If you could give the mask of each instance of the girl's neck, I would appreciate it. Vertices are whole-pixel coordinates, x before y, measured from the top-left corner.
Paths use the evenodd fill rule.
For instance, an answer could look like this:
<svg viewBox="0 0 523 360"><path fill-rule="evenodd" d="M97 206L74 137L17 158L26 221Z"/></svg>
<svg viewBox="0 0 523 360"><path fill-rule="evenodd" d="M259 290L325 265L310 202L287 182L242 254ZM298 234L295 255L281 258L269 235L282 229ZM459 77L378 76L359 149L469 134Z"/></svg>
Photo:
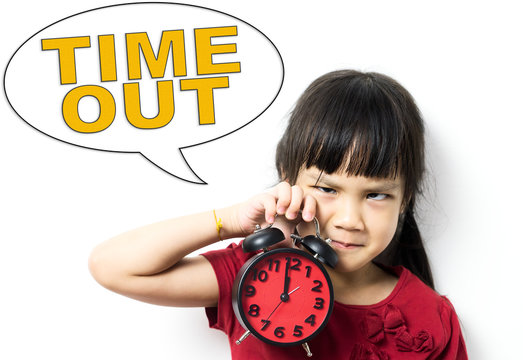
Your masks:
<svg viewBox="0 0 523 360"><path fill-rule="evenodd" d="M390 295L398 281L397 277L387 272L371 262L364 267L352 272L342 273L330 270L329 272L334 288L335 300L341 303L351 305L370 305L375 304L383 300Z"/></svg>

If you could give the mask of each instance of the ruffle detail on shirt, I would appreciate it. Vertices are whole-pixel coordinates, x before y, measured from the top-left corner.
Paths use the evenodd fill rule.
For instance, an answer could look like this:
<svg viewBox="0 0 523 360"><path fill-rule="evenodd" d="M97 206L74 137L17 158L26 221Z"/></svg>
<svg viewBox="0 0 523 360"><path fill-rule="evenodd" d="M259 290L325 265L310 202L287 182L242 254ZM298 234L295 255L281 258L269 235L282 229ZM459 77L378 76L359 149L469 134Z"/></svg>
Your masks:
<svg viewBox="0 0 523 360"><path fill-rule="evenodd" d="M378 349L375 345L371 344L364 344L360 343L355 345L351 353L349 360L391 360L388 354Z"/></svg>
<svg viewBox="0 0 523 360"><path fill-rule="evenodd" d="M377 344L384 340L386 334L393 336L396 346L399 351L406 352L412 351L419 352L430 352L433 348L433 338L427 331L423 330L419 331L415 336L411 335L408 330L403 316L400 311L396 306L389 304L385 308L381 314L375 311L369 311L366 317L361 324L361 328L363 333L372 344Z"/></svg>
<svg viewBox="0 0 523 360"><path fill-rule="evenodd" d="M422 330L420 331L419 331L414 339L414 351L419 352L427 352L432 351L433 347L434 347L433 340L432 336L427 332L423 330Z"/></svg>

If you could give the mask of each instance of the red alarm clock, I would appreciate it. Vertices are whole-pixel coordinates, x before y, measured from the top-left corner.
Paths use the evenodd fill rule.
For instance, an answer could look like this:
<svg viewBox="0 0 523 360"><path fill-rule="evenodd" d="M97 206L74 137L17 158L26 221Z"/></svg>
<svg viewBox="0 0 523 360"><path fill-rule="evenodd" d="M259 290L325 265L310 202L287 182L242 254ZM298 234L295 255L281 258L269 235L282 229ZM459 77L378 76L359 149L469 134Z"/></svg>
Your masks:
<svg viewBox="0 0 523 360"><path fill-rule="evenodd" d="M245 252L264 250L245 263L237 274L233 287L232 301L235 314L239 322L248 331L235 343L239 344L250 334L271 345L284 346L302 345L309 356L313 356L307 342L318 334L326 326L332 311L334 298L331 280L323 264L333 267L337 264L337 253L320 237L318 221L315 217L316 236L310 235L303 238L292 235L295 244L303 246L307 251L294 248L281 248L269 250L269 247L285 239L282 230L270 227L258 230L243 241L242 245Z"/></svg>

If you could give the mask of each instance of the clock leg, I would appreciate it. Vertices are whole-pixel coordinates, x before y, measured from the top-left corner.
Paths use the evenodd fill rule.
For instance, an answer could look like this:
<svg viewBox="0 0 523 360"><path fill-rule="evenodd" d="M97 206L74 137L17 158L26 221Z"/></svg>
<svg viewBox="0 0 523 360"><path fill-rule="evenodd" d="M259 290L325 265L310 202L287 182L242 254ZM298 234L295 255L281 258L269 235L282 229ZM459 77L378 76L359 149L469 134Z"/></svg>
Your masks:
<svg viewBox="0 0 523 360"><path fill-rule="evenodd" d="M244 341L251 333L248 329L235 343L238 345L240 345L242 341Z"/></svg>
<svg viewBox="0 0 523 360"><path fill-rule="evenodd" d="M313 355L310 350L310 348L307 342L306 342L302 344L302 346L306 352L307 353L307 357L312 357Z"/></svg>

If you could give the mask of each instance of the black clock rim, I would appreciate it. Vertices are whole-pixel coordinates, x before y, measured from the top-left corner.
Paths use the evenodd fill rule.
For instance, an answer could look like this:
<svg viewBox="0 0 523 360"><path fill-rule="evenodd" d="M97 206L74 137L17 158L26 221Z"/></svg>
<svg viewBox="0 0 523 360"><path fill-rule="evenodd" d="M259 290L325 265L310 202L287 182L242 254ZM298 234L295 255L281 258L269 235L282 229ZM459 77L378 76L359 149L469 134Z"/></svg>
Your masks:
<svg viewBox="0 0 523 360"><path fill-rule="evenodd" d="M317 259L310 254L302 250L291 248L280 248L260 253L247 260L238 272L233 285L232 298L232 305L236 317L244 329L248 331L257 338L268 344L283 347L300 345L311 340L323 331L329 320L333 310L334 304L334 293L331 279L323 264ZM277 253L291 253L306 257L315 263L324 275L327 281L330 294L329 307L325 319L319 327L312 334L305 338L294 342L277 342L266 338L251 326L245 314L242 309L241 298L239 291L247 275L249 269L263 259L265 256L274 254Z"/></svg>

